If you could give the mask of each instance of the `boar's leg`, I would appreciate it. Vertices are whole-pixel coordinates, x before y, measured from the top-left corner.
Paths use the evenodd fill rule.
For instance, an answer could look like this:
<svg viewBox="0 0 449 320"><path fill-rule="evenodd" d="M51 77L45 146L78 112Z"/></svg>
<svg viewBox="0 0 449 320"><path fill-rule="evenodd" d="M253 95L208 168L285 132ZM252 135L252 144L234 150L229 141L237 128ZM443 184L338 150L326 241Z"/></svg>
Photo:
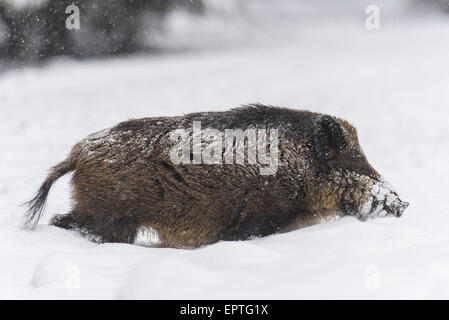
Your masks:
<svg viewBox="0 0 449 320"><path fill-rule="evenodd" d="M137 224L133 222L125 216L116 217L112 214L100 214L96 212L92 214L85 213L89 211L77 206L68 214L55 216L49 224L69 230L75 230L94 241L102 243L105 242L111 243L109 242L133 243L136 234Z"/></svg>
<svg viewBox="0 0 449 320"><path fill-rule="evenodd" d="M51 219L50 224L57 227L69 230L75 229L75 230L79 228L79 227L76 222L73 218L73 216L70 212L69 214L59 214L55 216Z"/></svg>
<svg viewBox="0 0 449 320"><path fill-rule="evenodd" d="M303 209L296 204L286 201L278 201L265 197L261 196L257 193L249 193L242 205L241 210L237 210L231 223L222 230L219 235L220 240L245 240L254 237L261 237L270 235L280 231L289 225Z"/></svg>
<svg viewBox="0 0 449 320"><path fill-rule="evenodd" d="M100 236L103 242L108 242L133 243L136 235L137 229L137 223L132 219L128 217L131 215L117 215L106 213L104 213L96 216L98 217L90 223L90 227L93 234Z"/></svg>
<svg viewBox="0 0 449 320"><path fill-rule="evenodd" d="M279 231L281 232L288 232L296 230L317 224L331 222L336 220L344 216L343 212L336 210L329 210L323 209L317 212L313 212L306 210L300 211L292 222L284 228Z"/></svg>

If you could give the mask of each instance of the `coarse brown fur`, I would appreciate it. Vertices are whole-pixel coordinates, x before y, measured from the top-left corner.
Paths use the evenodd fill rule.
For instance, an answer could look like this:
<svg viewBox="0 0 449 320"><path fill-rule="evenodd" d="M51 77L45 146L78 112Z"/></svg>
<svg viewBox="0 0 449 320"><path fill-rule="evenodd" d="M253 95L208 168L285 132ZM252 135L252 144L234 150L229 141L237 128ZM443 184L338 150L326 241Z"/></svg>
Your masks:
<svg viewBox="0 0 449 320"><path fill-rule="evenodd" d="M50 186L61 176L73 170L73 210L68 214L55 216L51 223L62 228L77 230L101 242L117 242L134 243L138 228L146 226L156 231L163 246L176 247L196 247L224 240L241 240L290 230L347 214L357 216L359 206L367 200L370 186L381 180L380 176L368 163L359 145L355 128L345 120L312 112L254 104L224 112L195 113L177 117L146 118L122 122L114 127L91 135L74 146L68 158L54 168L34 199L30 203L28 224L35 225L40 217ZM279 167L275 175L260 175L260 164L186 164L174 165L168 156L173 144L169 136L175 129L191 129L193 121L201 121L203 128L226 129L274 128L279 130Z"/></svg>

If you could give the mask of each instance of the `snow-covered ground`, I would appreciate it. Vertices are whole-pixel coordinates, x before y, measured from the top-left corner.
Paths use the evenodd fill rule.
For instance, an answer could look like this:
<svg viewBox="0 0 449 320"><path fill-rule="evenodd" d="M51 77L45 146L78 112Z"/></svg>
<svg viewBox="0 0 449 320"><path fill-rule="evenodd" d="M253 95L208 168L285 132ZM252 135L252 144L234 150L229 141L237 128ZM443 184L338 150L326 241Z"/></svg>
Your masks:
<svg viewBox="0 0 449 320"><path fill-rule="evenodd" d="M168 55L122 58L84 63L62 60L46 66L7 71L0 78L0 298L85 298L186 298L235 298L449 298L449 127L446 122L449 115L449 18L396 14L394 7L385 11L380 30L366 30L364 6L354 6L349 15L327 16L325 10L309 12L308 19L295 19L293 13L272 11L283 18L261 18L257 27L242 29L253 39L226 46L215 42L211 48ZM410 205L403 217L373 220L363 223L349 217L291 232L243 242L222 242L196 250L163 249L121 244L94 244L74 233L45 225L54 214L67 212L70 206L68 175L60 180L51 191L45 217L34 232L21 229L20 223L24 208L19 205L31 197L45 177L48 168L63 159L72 145L88 134L126 119L148 116L175 115L194 111L221 110L254 101L330 113L348 119L358 128L361 144L373 166L393 185ZM229 23L220 23L225 35ZM187 22L183 16L179 24L184 28Z"/></svg>

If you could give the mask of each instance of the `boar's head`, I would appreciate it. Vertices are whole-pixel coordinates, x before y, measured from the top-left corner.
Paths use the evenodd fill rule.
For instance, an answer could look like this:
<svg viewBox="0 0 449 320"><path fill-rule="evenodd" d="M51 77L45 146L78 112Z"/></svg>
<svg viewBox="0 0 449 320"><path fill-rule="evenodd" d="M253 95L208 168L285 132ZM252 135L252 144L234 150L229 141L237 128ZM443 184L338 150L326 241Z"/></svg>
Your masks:
<svg viewBox="0 0 449 320"><path fill-rule="evenodd" d="M339 212L340 214L353 216L362 221L372 218L383 216L393 216L400 217L404 210L408 207L408 203L401 200L395 191L369 163L359 144L356 129L346 121L327 115L320 115L315 121L313 126L310 143L314 161L309 174L306 179L309 207L314 212L330 211Z"/></svg>

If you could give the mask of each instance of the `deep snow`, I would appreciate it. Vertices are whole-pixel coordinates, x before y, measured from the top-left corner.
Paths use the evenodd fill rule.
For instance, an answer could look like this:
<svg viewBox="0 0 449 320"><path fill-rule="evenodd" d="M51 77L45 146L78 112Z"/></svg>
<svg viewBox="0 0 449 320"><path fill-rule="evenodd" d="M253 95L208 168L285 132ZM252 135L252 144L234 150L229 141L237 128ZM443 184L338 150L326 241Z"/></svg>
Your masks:
<svg viewBox="0 0 449 320"><path fill-rule="evenodd" d="M211 47L170 55L133 57L82 63L62 60L41 68L33 67L0 74L0 270L0 298L206 298L449 298L449 211L448 186L449 127L447 123L449 99L449 19L436 16L401 15L387 11L379 31L366 30L364 7L352 9L350 16L328 17L323 10L304 20L284 15L282 19L262 19L264 23L243 29L252 40L223 44L216 40ZM44 219L34 233L19 227L24 210L19 205L31 197L45 177L47 170L65 157L72 145L89 134L129 118L180 114L194 111L221 110L254 101L330 113L347 119L358 128L360 141L370 162L410 204L403 217L372 220L364 223L349 217L291 232L243 242L223 242L195 250L162 249L120 244L93 244L74 233L45 225L54 214L67 212L70 206L68 175L60 180L51 191ZM172 26L182 25L185 31L186 17L173 18Z"/></svg>

